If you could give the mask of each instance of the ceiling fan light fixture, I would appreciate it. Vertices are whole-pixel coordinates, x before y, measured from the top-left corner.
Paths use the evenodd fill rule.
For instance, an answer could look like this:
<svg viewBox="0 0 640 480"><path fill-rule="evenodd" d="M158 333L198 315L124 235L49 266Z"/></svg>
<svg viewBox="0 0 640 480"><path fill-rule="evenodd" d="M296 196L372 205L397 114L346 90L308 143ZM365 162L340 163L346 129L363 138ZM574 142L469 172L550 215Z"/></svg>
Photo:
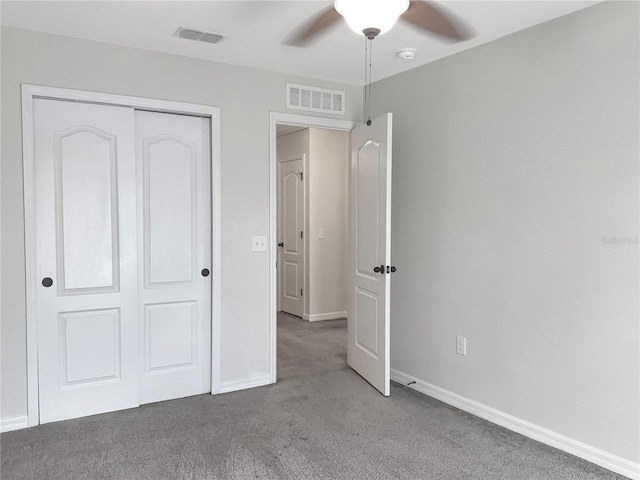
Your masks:
<svg viewBox="0 0 640 480"><path fill-rule="evenodd" d="M350 28L357 33L362 35L365 30L372 29L377 29L381 35L389 30L395 23L401 14L405 12L409 6L409 0L335 0L334 7L345 19Z"/></svg>

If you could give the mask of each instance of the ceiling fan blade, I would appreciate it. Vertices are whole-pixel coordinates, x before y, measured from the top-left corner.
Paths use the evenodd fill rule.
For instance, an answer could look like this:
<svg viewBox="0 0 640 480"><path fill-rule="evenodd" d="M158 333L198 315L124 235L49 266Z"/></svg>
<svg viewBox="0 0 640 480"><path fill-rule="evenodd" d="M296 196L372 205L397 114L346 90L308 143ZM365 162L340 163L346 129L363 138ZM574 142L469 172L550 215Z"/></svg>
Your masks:
<svg viewBox="0 0 640 480"><path fill-rule="evenodd" d="M474 36L474 32L458 17L439 6L436 7L433 3L422 0L412 0L406 12L401 15L400 19L430 33L434 33L447 38L457 41L468 40Z"/></svg>
<svg viewBox="0 0 640 480"><path fill-rule="evenodd" d="M287 45L301 47L307 46L315 40L330 27L343 18L335 9L334 6L320 12L291 33L284 42Z"/></svg>

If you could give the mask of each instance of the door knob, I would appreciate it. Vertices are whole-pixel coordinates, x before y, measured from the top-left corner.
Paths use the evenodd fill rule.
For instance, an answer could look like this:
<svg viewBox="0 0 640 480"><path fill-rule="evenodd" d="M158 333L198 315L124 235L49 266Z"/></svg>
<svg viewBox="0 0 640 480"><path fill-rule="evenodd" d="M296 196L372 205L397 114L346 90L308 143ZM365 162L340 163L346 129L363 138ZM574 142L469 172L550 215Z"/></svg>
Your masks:
<svg viewBox="0 0 640 480"><path fill-rule="evenodd" d="M395 266L387 266L387 274L389 273L393 273L397 270Z"/></svg>
<svg viewBox="0 0 640 480"><path fill-rule="evenodd" d="M373 271L376 273L384 273L384 265L380 265L382 266L377 266L373 268Z"/></svg>
<svg viewBox="0 0 640 480"><path fill-rule="evenodd" d="M47 288L52 286L53 284L53 280L49 277L44 277L42 281L42 285Z"/></svg>
<svg viewBox="0 0 640 480"><path fill-rule="evenodd" d="M284 243L283 242L279 242L281 243L278 243L278 247L284 247Z"/></svg>
<svg viewBox="0 0 640 480"><path fill-rule="evenodd" d="M204 269L201 270L201 274L204 278L205 277L209 276L210 272L209 269L204 268Z"/></svg>

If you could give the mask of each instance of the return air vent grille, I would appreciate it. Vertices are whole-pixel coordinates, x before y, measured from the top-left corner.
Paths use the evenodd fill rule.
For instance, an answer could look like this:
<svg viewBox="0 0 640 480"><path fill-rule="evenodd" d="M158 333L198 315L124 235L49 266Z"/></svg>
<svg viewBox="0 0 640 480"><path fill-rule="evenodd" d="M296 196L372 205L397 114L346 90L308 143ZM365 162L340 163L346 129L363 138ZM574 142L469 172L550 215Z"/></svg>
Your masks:
<svg viewBox="0 0 640 480"><path fill-rule="evenodd" d="M301 85L286 83L286 94L287 108L301 110L321 112L345 115L345 92Z"/></svg>
<svg viewBox="0 0 640 480"><path fill-rule="evenodd" d="M175 35L180 38L204 42L213 44L217 44L226 38L224 35L215 33L205 32L198 30L181 27L179 28Z"/></svg>

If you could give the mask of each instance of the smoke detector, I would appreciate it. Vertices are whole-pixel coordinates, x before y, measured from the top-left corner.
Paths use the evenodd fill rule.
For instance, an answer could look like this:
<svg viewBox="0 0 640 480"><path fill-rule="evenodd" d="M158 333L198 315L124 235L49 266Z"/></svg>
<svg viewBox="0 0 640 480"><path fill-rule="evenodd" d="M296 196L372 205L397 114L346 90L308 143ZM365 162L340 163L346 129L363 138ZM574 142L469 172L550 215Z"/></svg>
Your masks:
<svg viewBox="0 0 640 480"><path fill-rule="evenodd" d="M226 36L222 34L201 31L196 29L192 29L183 27L180 27L175 33L174 35L180 38L204 42L213 44L217 44L226 38Z"/></svg>
<svg viewBox="0 0 640 480"><path fill-rule="evenodd" d="M396 54L397 57L406 60L412 60L415 58L416 54L416 49L414 48L402 48L397 51Z"/></svg>

